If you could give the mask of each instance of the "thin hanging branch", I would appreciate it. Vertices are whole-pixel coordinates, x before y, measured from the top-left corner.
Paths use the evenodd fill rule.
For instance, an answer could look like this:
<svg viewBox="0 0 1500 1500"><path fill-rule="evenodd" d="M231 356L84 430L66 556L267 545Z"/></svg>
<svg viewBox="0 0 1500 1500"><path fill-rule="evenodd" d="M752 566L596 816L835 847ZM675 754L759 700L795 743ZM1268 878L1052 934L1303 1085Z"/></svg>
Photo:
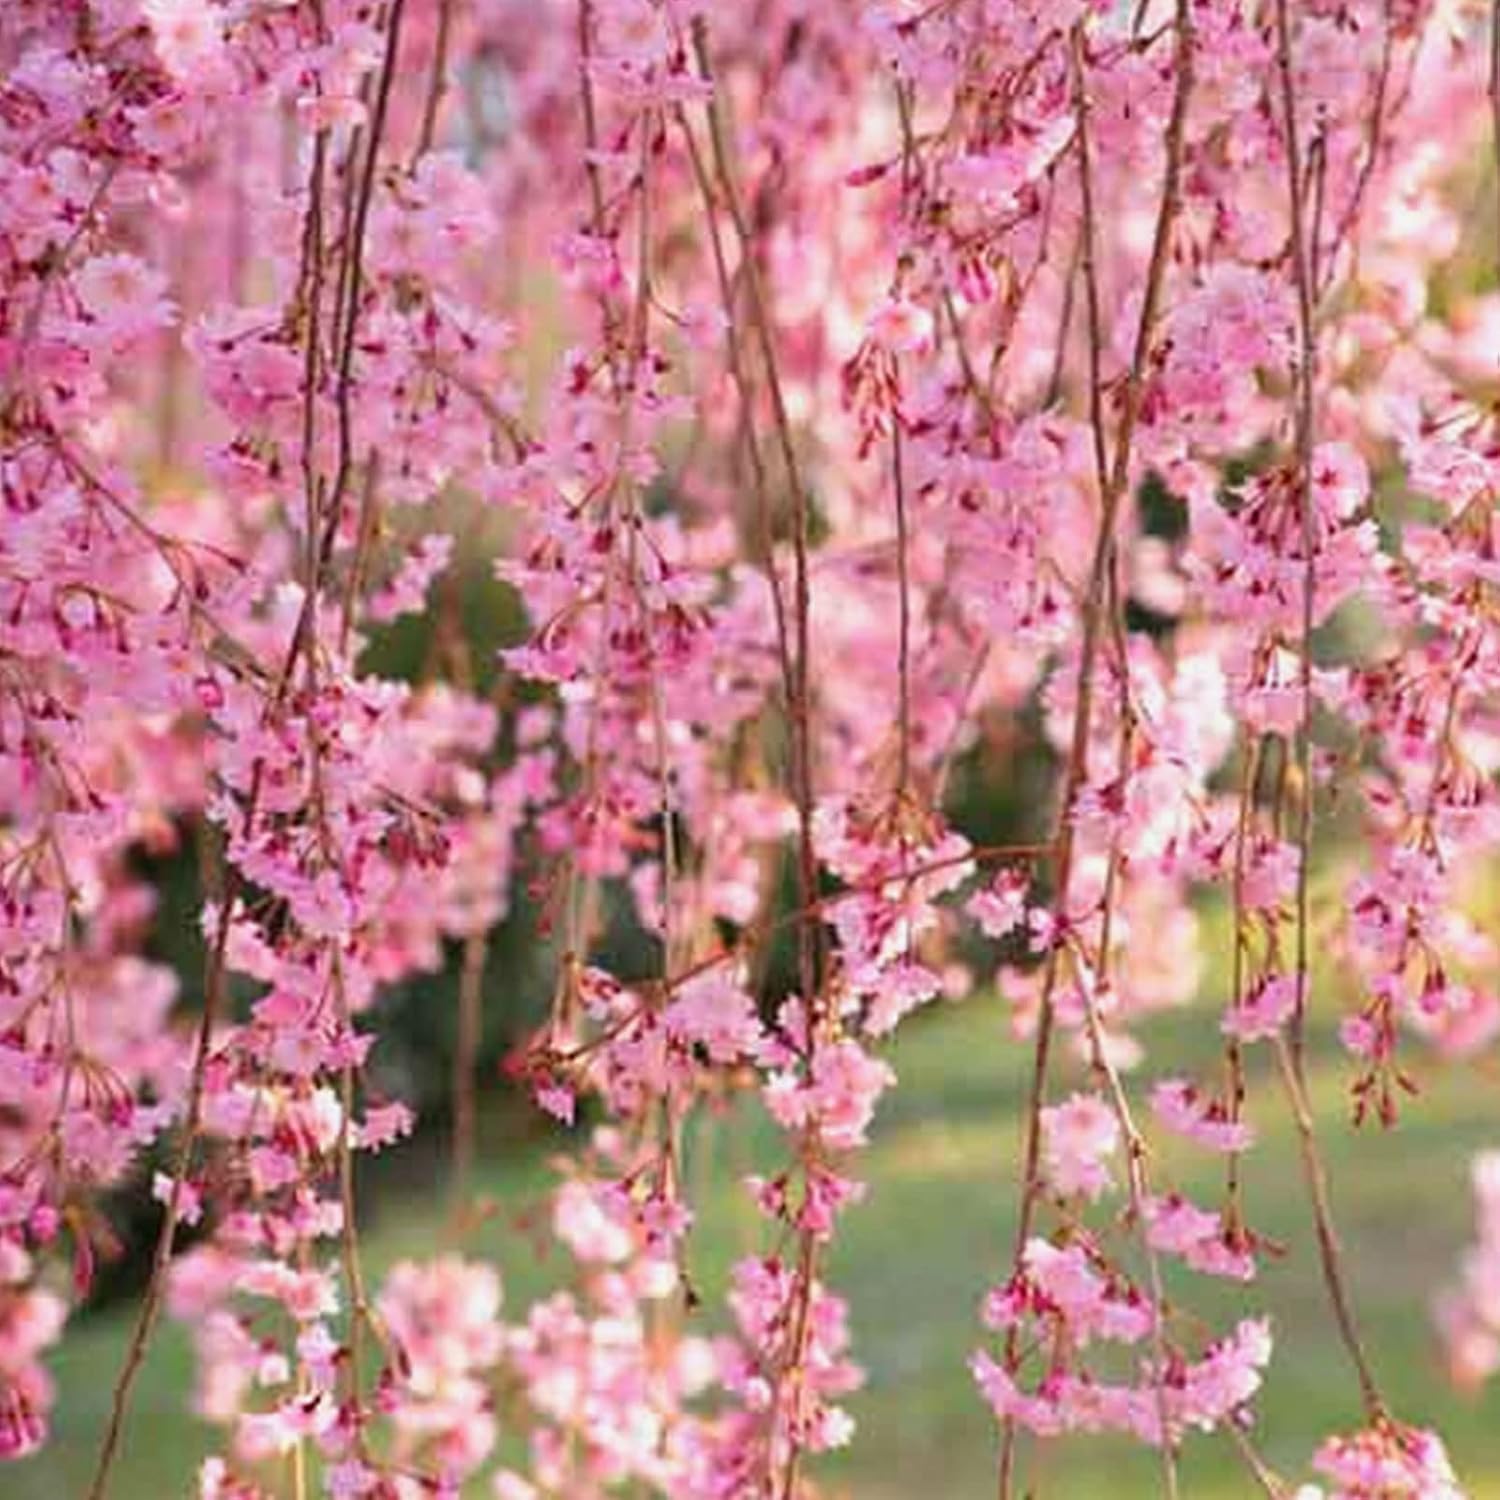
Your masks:
<svg viewBox="0 0 1500 1500"><path fill-rule="evenodd" d="M1187 112L1192 93L1195 40L1191 0L1178 0L1175 19L1174 98L1166 136L1162 186L1131 364L1124 383L1122 405L1108 477L1100 497L1100 518L1089 576L1081 604L1082 630L1070 750L1063 774L1056 841L1054 917L1066 916L1071 883L1074 846L1073 817L1077 798L1087 778L1088 748L1092 730L1094 676L1107 606L1107 585L1113 559L1118 513L1128 485L1135 427L1139 417L1158 310L1180 204ZM1045 1102L1055 1018L1055 994L1061 975L1063 945L1054 937L1045 959L1025 1121L1022 1190L1012 1258L1018 1263L1029 1238L1043 1183L1040 1167L1042 1109ZM1012 1500L1017 1426L1011 1417L1003 1427L998 1482L999 1500ZM1020 1359L1017 1332L1013 1327L1007 1339L1006 1365L1013 1370ZM1083 255L1087 258L1092 229L1085 227ZM1103 435L1095 438L1102 473ZM1086 70L1078 86L1087 95Z"/></svg>

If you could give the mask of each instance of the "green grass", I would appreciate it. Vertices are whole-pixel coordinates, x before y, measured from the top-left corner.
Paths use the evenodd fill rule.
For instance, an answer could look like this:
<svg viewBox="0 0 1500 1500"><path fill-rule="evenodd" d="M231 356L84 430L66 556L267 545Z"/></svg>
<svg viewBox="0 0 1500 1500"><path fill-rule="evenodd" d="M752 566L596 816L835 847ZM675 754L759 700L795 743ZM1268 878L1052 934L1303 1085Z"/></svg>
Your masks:
<svg viewBox="0 0 1500 1500"><path fill-rule="evenodd" d="M853 1303L856 1351L870 1372L867 1386L852 1403L860 1429L852 1449L819 1465L829 1495L871 1500L936 1500L993 1494L995 1432L964 1367L977 1336L976 1303L1008 1261L1028 1050L1009 1039L1002 1006L982 995L910 1022L890 1053L902 1081L882 1107L866 1162L871 1195L848 1215L829 1278ZM1372 1358L1389 1400L1404 1419L1438 1424L1472 1496L1500 1500L1500 1391L1470 1403L1447 1388L1430 1330L1428 1303L1470 1235L1469 1153L1500 1138L1494 1083L1469 1070L1452 1070L1411 1106L1395 1132L1349 1129L1342 1062L1324 1044L1311 1078L1351 1279ZM1258 1419L1257 1442L1272 1463L1293 1478L1322 1434L1359 1424L1355 1389L1324 1304L1292 1134L1273 1076L1263 1070L1251 1084L1261 1143L1248 1159L1248 1198L1253 1225L1288 1247L1264 1272L1253 1297L1274 1316L1278 1346ZM6 1471L0 1490L7 1500L67 1500L83 1494L127 1329L128 1310L80 1324L52 1361L61 1390L53 1443L42 1456ZM164 1326L144 1367L114 1490L115 1500L160 1500L192 1493L188 1477L209 1436L184 1413L190 1363L182 1330ZM693 1139L689 1171L700 1185L691 1270L712 1305L733 1258L756 1243L759 1224L736 1183L758 1163L774 1160L777 1135L750 1107L709 1125ZM513 1221L547 1186L547 1152L515 1126L490 1119L482 1185L499 1210L474 1236L471 1247L500 1259L512 1312L563 1268L537 1265L532 1243ZM1047 1495L1087 1499L1158 1494L1154 1458L1124 1445L1082 1440L1053 1446L1040 1456ZM380 1196L365 1228L372 1268L428 1250L445 1213L436 1172ZM1181 1467L1187 1500L1223 1500L1257 1493L1225 1438L1191 1438ZM1203 1011L1163 1019L1147 1029L1151 1068L1209 1066L1215 1030ZM1172 1276L1173 1298L1219 1328L1244 1310L1245 1292L1191 1275ZM1161 1162L1176 1186L1212 1202L1220 1167L1189 1148Z"/></svg>

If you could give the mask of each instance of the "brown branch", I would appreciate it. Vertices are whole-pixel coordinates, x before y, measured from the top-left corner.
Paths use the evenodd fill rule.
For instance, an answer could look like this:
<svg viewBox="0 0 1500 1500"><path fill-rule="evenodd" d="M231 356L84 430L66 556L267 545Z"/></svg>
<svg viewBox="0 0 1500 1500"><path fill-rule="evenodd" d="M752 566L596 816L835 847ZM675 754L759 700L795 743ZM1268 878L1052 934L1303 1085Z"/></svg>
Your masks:
<svg viewBox="0 0 1500 1500"><path fill-rule="evenodd" d="M817 870L813 842L813 812L810 681L810 503L797 456L781 382L768 302L761 278L755 242L735 172L722 103L722 90L714 74L707 22L701 13L692 20L692 42L699 71L712 90L705 106L717 181L737 240L749 302L750 319L759 345L776 434L792 498L793 582L791 675L784 683L789 708L793 793L798 819L798 871L802 905L809 907L817 890ZM799 980L808 1018L809 1050L815 1049L819 1034L827 1025L820 991L821 927L810 915L798 923ZM792 1343L783 1373L795 1373L804 1361L819 1246L811 1230L802 1230L795 1295L797 1302ZM794 1424L779 1487L782 1500L789 1500L795 1490L802 1446ZM770 1411L773 1428L781 1407L783 1379L779 1376ZM809 1124L807 1150L813 1149Z"/></svg>
<svg viewBox="0 0 1500 1500"><path fill-rule="evenodd" d="M1194 35L1191 0L1178 0L1176 14L1175 90L1166 137L1163 180L1143 298L1112 463L1101 496L1101 514L1087 591L1082 603L1082 633L1072 735L1059 809L1054 917L1065 920L1071 880L1074 839L1072 817L1076 798L1087 778L1087 750L1092 726L1093 684L1119 508L1127 488L1134 432L1141 406L1156 317L1180 203L1187 111L1193 84ZM1054 1002L1064 948L1054 935L1043 976L1025 1128L1023 1181L1014 1252L1018 1264L1029 1236L1040 1191L1041 1110L1044 1104L1054 1022ZM1004 1424L999 1471L999 1500L1011 1500L1017 1431L1013 1417ZM1094 235L1091 183L1084 200L1085 260L1093 259L1089 241ZM1005 1348L1007 1367L1014 1370L1019 1354L1014 1328ZM1087 110L1087 83L1080 60L1079 92L1083 111ZM1096 440L1096 459L1103 475L1103 433Z"/></svg>
<svg viewBox="0 0 1500 1500"><path fill-rule="evenodd" d="M736 310L736 300L719 225L714 187L684 109L679 106L676 116L687 146L689 160L704 206L710 246L726 324L726 345L731 375L740 397L745 447L750 465L762 566L771 595L779 661L784 689L794 679L785 598L775 559L771 523L771 500L765 461L756 427L754 392L750 382Z"/></svg>
<svg viewBox="0 0 1500 1500"><path fill-rule="evenodd" d="M152 1269L138 1319L116 1381L108 1420L87 1499L103 1500L124 1428L134 1384L159 1317L185 1187L200 1131L207 1065L215 1025L223 1007L228 937L244 881L236 866L228 872L215 941L207 961L204 995L189 1083L186 1114L164 1217L153 1255ZM313 474L311 454L315 440L315 386L320 330L322 275L322 204L327 134L319 132L315 142L303 239L299 289L307 287L304 409L302 427L307 540L304 556L309 586L270 705L278 705L289 685L308 635L309 601L315 593L318 483ZM244 822L247 832L254 822L261 780L261 765L255 764Z"/></svg>
<svg viewBox="0 0 1500 1500"><path fill-rule="evenodd" d="M432 146L435 136L437 120L443 98L447 91L447 64L452 18L453 0L439 0L438 26L434 46L434 52L417 144L411 164L413 168Z"/></svg>
<svg viewBox="0 0 1500 1500"><path fill-rule="evenodd" d="M899 798L906 796L910 774L911 742L911 673L908 518L899 412L892 418L892 466L895 503L898 598L898 717L899 751L897 790Z"/></svg>
<svg viewBox="0 0 1500 1500"><path fill-rule="evenodd" d="M342 312L342 338L338 352L335 396L337 419L337 460L328 516L321 542L321 557L325 566L331 557L354 462L353 409L353 364L363 286L363 260L366 231L396 70L405 0L391 0L384 50L371 118L366 155L355 201L353 220L344 250L343 265L348 275L340 278L345 300Z"/></svg>
<svg viewBox="0 0 1500 1500"><path fill-rule="evenodd" d="M1291 226L1291 253L1296 291L1298 326L1298 365L1296 375L1295 453L1300 487L1301 541L1304 552L1301 640L1299 644L1302 715L1299 762L1302 795L1299 803L1296 962L1297 995L1289 1028L1290 1052L1300 1082L1304 1079L1304 1038L1310 976L1309 938L1310 880L1314 801L1312 753L1313 692L1311 643L1316 583L1316 526L1313 512L1312 459L1314 440L1314 391L1316 352L1312 281L1305 234L1301 160L1296 113L1291 35L1287 0L1276 0L1277 59L1286 137L1287 172Z"/></svg>
<svg viewBox="0 0 1500 1500"><path fill-rule="evenodd" d="M1322 1273L1340 1337L1356 1372L1369 1421L1374 1425L1386 1419L1387 1411L1362 1341L1352 1303L1347 1291L1325 1170L1318 1147L1309 1100L1286 1039L1280 1036L1274 1040L1278 1066L1294 1119L1303 1168L1313 1211Z"/></svg>
<svg viewBox="0 0 1500 1500"><path fill-rule="evenodd" d="M1289 0L1276 0L1277 61L1285 129L1292 258L1297 297L1299 346L1295 443L1301 490L1302 543L1304 555L1300 673L1302 704L1299 768L1301 783L1299 809L1296 956L1296 1000L1286 1039L1277 1038L1278 1061L1297 1128L1319 1246L1323 1276L1342 1340L1356 1371L1371 1420L1382 1418L1385 1409L1364 1351L1344 1282L1324 1170L1317 1149L1305 1075L1305 1028L1310 986L1310 889L1314 794L1312 756L1312 636L1316 579L1312 473L1316 349L1313 316L1313 287L1306 245Z"/></svg>
<svg viewBox="0 0 1500 1500"><path fill-rule="evenodd" d="M267 716L279 710L304 654L312 670L317 599L321 576L336 533L339 489L346 482L350 459L349 383L359 296L359 255L388 100L404 0L392 0L387 46L354 240L344 247L350 291L340 372L340 476L335 488L333 516L319 545L323 482L311 460L316 446L316 389L322 316L323 260L323 206L327 132L315 135L298 296L307 292L304 402L302 432L307 541L304 562L306 574L302 608L266 708ZM146 1293L114 1389L109 1417L87 1500L104 1500L123 1431L135 1382L160 1314L184 1191L201 1128L208 1058L217 1021L224 1008L228 939L245 881L237 866L228 869L215 940L205 971L204 1005L198 1028L182 1136ZM352 1076L347 1066L342 1079L346 1112L342 1135L341 1184L345 1195L346 1247L355 1306L354 1352L357 1359L357 1324L367 1309L356 1255L348 1254L352 1233L352 1168L349 1163L348 1110L352 1103ZM248 835L257 814L263 767L256 762L246 802L245 828Z"/></svg>

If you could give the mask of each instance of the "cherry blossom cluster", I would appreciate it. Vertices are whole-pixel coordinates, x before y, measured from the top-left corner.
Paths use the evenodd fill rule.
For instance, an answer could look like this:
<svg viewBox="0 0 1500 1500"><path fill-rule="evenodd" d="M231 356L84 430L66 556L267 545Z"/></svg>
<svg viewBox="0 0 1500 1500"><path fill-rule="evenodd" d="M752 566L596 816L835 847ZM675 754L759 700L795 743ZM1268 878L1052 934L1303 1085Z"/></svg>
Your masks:
<svg viewBox="0 0 1500 1500"><path fill-rule="evenodd" d="M1444 1290L1437 1301L1436 1311L1454 1379L1466 1387L1481 1384L1500 1370L1500 1158L1490 1151L1479 1156L1473 1163L1473 1180L1477 1210L1476 1243L1466 1251L1457 1284Z"/></svg>

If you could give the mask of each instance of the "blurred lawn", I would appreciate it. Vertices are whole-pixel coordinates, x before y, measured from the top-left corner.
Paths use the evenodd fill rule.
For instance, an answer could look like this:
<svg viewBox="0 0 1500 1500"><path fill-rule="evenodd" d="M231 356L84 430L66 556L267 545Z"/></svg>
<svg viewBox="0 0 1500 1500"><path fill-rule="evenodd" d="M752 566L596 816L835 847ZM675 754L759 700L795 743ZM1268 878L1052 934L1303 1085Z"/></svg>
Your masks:
<svg viewBox="0 0 1500 1500"><path fill-rule="evenodd" d="M942 1500L993 1494L994 1430L965 1369L981 1293L1007 1263L1028 1052L1008 1037L1002 1006L986 994L911 1021L890 1052L902 1082L881 1107L867 1164L870 1198L849 1214L830 1278L853 1302L856 1349L870 1376L853 1405L861 1428L852 1450L820 1465L830 1495L870 1500ZM1469 1153L1500 1140L1496 1080L1466 1068L1448 1071L1388 1134L1348 1127L1344 1067L1322 1036L1312 1077L1334 1197L1370 1351L1388 1397L1403 1418L1438 1424L1472 1496L1500 1500L1500 1390L1477 1402L1457 1397L1444 1382L1430 1328L1429 1301L1470 1236ZM1291 1130L1274 1077L1260 1058L1250 1095L1262 1142L1246 1160L1252 1224L1288 1247L1286 1258L1270 1263L1253 1295L1274 1317L1278 1343L1257 1437L1263 1452L1288 1478L1297 1477L1319 1436L1359 1422L1353 1386L1325 1309ZM52 1361L61 1389L53 1444L37 1459L0 1471L4 1500L66 1500L83 1495L128 1324L126 1310L78 1326ZM184 1413L191 1366L182 1330L164 1326L140 1380L113 1500L160 1500L191 1494L189 1476L208 1435ZM776 1134L751 1107L708 1125L693 1141L689 1170L701 1186L691 1269L711 1308L733 1258L756 1242L757 1222L736 1182L753 1164L775 1160ZM562 1268L539 1266L516 1214L535 1203L548 1182L547 1152L502 1118L491 1118L481 1188L499 1207L470 1243L501 1261L512 1313ZM1158 1494L1154 1458L1116 1444L1085 1440L1044 1453L1045 1494L1085 1500ZM417 1183L382 1195L366 1225L368 1257L374 1270L403 1255L428 1253L446 1211L436 1173L417 1170ZM1226 1439L1194 1436L1182 1461L1186 1500L1217 1500L1258 1494ZM1159 1020L1146 1030L1152 1071L1213 1066L1215 1027L1202 1010ZM1221 1328L1243 1311L1244 1290L1177 1274L1174 1299ZM1187 1149L1162 1162L1175 1186L1214 1202L1221 1165Z"/></svg>

